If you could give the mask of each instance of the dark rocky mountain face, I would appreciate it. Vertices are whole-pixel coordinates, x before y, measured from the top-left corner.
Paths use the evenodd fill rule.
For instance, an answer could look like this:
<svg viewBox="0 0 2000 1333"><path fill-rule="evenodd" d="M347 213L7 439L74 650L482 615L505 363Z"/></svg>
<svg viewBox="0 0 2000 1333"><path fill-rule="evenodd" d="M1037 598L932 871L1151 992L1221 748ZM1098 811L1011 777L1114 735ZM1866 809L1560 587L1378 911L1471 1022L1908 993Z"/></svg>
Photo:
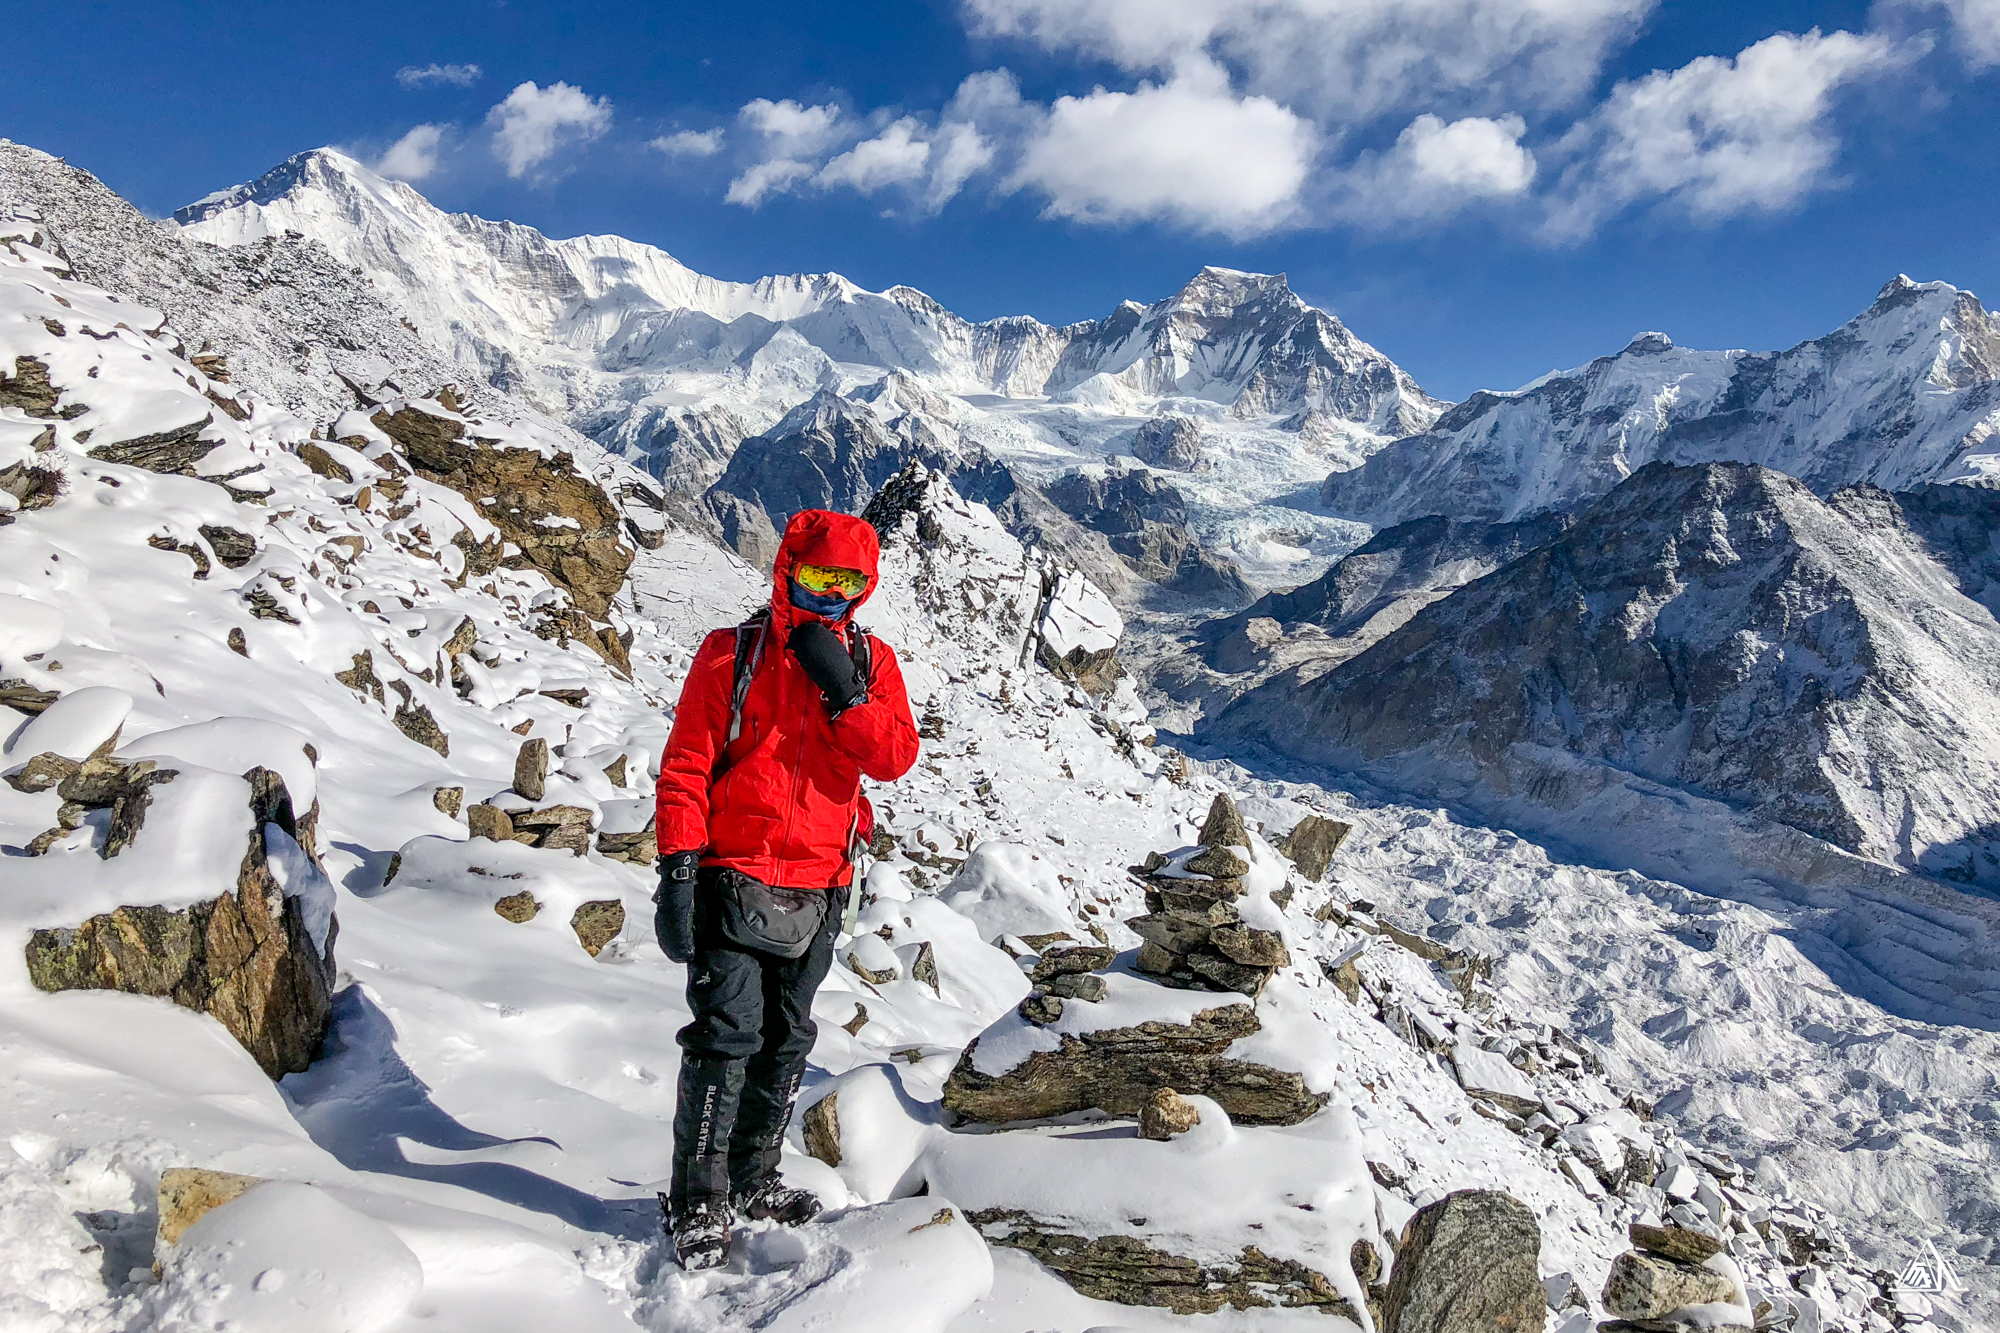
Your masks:
<svg viewBox="0 0 2000 1333"><path fill-rule="evenodd" d="M724 539L751 563L768 566L776 553L779 535L792 514L807 508L827 508L858 514L878 490L914 459L948 471L958 466L958 457L890 432L868 407L826 390L791 411L770 432L741 442L706 498L722 524Z"/></svg>
<svg viewBox="0 0 2000 1333"><path fill-rule="evenodd" d="M1413 520L1380 532L1316 580L1289 591L1268 594L1235 619L1269 617L1283 624L1316 624L1334 638L1356 631L1382 612L1414 596L1448 592L1507 563L1561 534L1568 521L1558 514L1543 514L1529 520L1500 524L1454 521L1436 515Z"/></svg>
<svg viewBox="0 0 2000 1333"><path fill-rule="evenodd" d="M1048 485L1046 492L1050 503L1088 529L1105 535L1112 550L1124 558L1141 578L1181 592L1226 604L1240 604L1251 596L1247 585L1234 567L1211 557L1189 531L1187 506L1180 491L1157 474L1142 470L1067 474Z"/></svg>
<svg viewBox="0 0 2000 1333"><path fill-rule="evenodd" d="M1216 719L1218 733L1256 737L1282 753L1361 766L1421 792L1457 791L1519 811L1573 812L1627 779L1718 800L1855 854L1964 883L2000 888L2000 629L1992 613L2000 492L1939 486L1902 496L1856 486L1822 501L1802 482L1757 466L1651 464L1589 509L1564 533L1424 610L1362 654L1309 682L1295 669L1242 697Z"/></svg>

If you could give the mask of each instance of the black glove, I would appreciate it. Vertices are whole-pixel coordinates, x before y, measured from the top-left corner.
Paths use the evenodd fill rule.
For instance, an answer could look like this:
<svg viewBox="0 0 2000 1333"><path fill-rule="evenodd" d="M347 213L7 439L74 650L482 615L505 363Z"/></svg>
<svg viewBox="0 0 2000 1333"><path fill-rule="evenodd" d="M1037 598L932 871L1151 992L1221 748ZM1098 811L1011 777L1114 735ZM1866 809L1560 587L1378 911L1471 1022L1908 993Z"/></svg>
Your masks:
<svg viewBox="0 0 2000 1333"><path fill-rule="evenodd" d="M802 621L790 632L787 645L813 683L821 690L831 712L836 716L866 697L866 683L860 679L854 662L840 636L816 619Z"/></svg>
<svg viewBox="0 0 2000 1333"><path fill-rule="evenodd" d="M673 961L686 964L694 953L694 904L700 852L683 850L659 858L660 887L654 896L656 938L666 956Z"/></svg>

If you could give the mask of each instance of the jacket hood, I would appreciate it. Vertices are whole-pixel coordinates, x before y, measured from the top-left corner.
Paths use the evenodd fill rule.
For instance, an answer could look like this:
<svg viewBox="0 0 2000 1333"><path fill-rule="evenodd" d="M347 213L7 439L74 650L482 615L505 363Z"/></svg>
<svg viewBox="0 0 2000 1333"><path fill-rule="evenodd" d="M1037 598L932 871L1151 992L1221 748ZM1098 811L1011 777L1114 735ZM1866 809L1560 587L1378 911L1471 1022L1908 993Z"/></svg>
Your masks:
<svg viewBox="0 0 2000 1333"><path fill-rule="evenodd" d="M774 624L787 624L802 613L790 604L789 579L800 565L820 564L861 570L867 577L867 586L853 604L857 608L868 600L879 584L879 537L871 524L856 516L820 509L807 509L794 514L787 524L774 564L772 604Z"/></svg>

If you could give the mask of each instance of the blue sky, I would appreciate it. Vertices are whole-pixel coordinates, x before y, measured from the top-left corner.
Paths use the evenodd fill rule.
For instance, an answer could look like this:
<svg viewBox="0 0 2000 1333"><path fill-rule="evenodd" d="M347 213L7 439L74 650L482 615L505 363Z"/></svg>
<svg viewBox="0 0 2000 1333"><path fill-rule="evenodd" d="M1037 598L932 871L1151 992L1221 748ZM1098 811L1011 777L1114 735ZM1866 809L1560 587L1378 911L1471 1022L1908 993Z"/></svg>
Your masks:
<svg viewBox="0 0 2000 1333"><path fill-rule="evenodd" d="M330 143L409 178L440 206L531 224L555 235L610 231L660 245L697 269L727 278L834 269L872 289L907 282L971 318L1022 312L1060 323L1168 294L1204 263L1280 272L1444 397L1517 384L1659 328L1686 346L1780 347L1827 331L1853 315L1898 271L2000 295L2000 0L1734 0L911 0L819 5L428 3L145 5L14 0L10 30L44 44L29 76L0 81L0 134L62 154L155 214L263 172L295 151Z"/></svg>

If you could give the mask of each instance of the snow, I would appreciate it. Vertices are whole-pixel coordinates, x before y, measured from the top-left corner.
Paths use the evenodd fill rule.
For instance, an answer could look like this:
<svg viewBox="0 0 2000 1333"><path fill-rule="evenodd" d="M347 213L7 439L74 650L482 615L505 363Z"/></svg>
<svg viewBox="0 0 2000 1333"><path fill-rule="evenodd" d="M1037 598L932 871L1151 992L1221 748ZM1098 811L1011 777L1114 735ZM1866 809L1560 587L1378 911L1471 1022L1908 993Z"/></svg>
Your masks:
<svg viewBox="0 0 2000 1333"><path fill-rule="evenodd" d="M1005 935L1021 936L1064 930L1070 919L1055 867L1025 844L991 839L978 845L940 898L945 905L973 920L982 938L990 941Z"/></svg>
<svg viewBox="0 0 2000 1333"><path fill-rule="evenodd" d="M1246 1236L1256 1235L1258 1248L1272 1258L1293 1260L1323 1272L1359 1309L1366 1300L1344 1259L1358 1239L1387 1254L1376 1224L1374 1196L1354 1118L1340 1109L1290 1128L1239 1128L1211 1098L1188 1096L1201 1118L1197 1126L1165 1143L1142 1139L1130 1128L1097 1124L997 1135L940 1135L925 1158L925 1173L934 1186L970 1210L1001 1208L1024 1210L1054 1230L1127 1235L1208 1264L1238 1261Z"/></svg>
<svg viewBox="0 0 2000 1333"><path fill-rule="evenodd" d="M1124 621L1108 598L1081 571L1069 570L1058 576L1046 609L1036 628L1044 643L1061 659L1076 649L1094 653L1115 647L1124 633Z"/></svg>
<svg viewBox="0 0 2000 1333"><path fill-rule="evenodd" d="M875 1203L916 1194L928 1178L920 1163L926 1149L940 1133L936 1105L906 1092L900 1067L893 1062L863 1064L821 1084L804 1103L806 1109L829 1096L836 1096L840 1157L838 1176L859 1203Z"/></svg>
<svg viewBox="0 0 2000 1333"><path fill-rule="evenodd" d="M693 646L768 595L768 580L679 519L640 505L665 542L639 555L611 622L632 635L632 678L533 628L563 594L531 570L464 579L450 535L491 531L464 496L412 479L399 517L354 503L388 445L324 365L243 393L247 421L216 408L174 322L70 276L50 249L0 246L0 353L41 357L79 416L49 422L0 408L1 467L49 428L68 494L0 528L0 670L71 699L127 698L117 754L172 766L133 848L103 860L92 821L35 859L17 853L58 819L56 793L0 795L0 1320L67 1333L162 1333L197 1319L252 1327L304 1291L343 1327L521 1330L909 1329L916 1333L1190 1326L1162 1310L1086 1301L1015 1250L987 1248L963 1210L1025 1200L1090 1226L1146 1215L1151 1237L1222 1257L1267 1242L1344 1277L1345 1237L1393 1240L1416 1207L1458 1187L1506 1188L1537 1215L1545 1270L1593 1297L1633 1215L1684 1206L1814 1220L1853 1248L1791 1282L1754 1234L1731 1234L1744 1294L1863 1328L1869 1267L1896 1268L1930 1239L1982 1283L1990 1271L1999 1055L1990 1032L1891 1014L1826 962L1809 913L1584 864L1574 854L1383 793L1275 779L1157 749L1131 693L1095 706L1020 659L1044 562L948 487L885 536L883 585L863 619L897 646L920 713L941 719L908 778L870 792L894 850L870 868L853 946L894 961L899 978L878 987L837 966L813 1006L819 1028L803 1102L840 1092L841 1167L811 1160L795 1123L782 1169L825 1194L831 1211L805 1229L745 1228L723 1270L682 1274L660 1240L654 1195L667 1173L685 977L649 940L651 872L607 858L471 840L433 794L457 786L468 803L505 793L524 736L560 750L545 802L583 805L609 832L644 827L649 782ZM889 359L927 393L959 395L968 438L1053 471L1096 457L1141 418L1044 397L1108 374L1132 410L1198 413L1220 463L1186 482L1204 529L1253 539L1340 455L1313 455L1215 361L1159 376L1249 289L1225 273L1138 317L1146 336L1086 347L1092 330L960 325L902 288L873 296L831 278L711 287L612 237L554 243L512 227L525 256L560 255L547 288L487 273L498 226L444 215L331 159L295 169L359 211L310 213L290 183L210 202L196 228L286 218L330 246L400 212L357 263L431 329L451 300L492 301L463 336L530 352L532 388L567 420L641 389L770 420L823 385L877 385ZM1239 1000L1166 989L1128 969L1141 893L1124 870L1148 851L1185 847L1217 791L1237 794L1253 828L1245 918L1283 932L1294 959L1256 1001L1261 1029L1230 1053L1299 1072L1329 1107L1289 1129L1235 1127L1211 1104L1195 1132L1163 1145L1108 1117L995 1132L943 1125L941 1087L969 1042L987 1069L1072 1033ZM37 992L18 961L26 934L123 903L188 902L234 880L250 828L243 771L279 771L301 812L317 800L322 868L269 827L275 872L324 939L338 913L336 1021L313 1068L272 1085L216 1021L162 1001L106 992ZM1058 930L1121 950L1102 1004L1070 1003L1049 1031L1018 1018L1028 978L992 939ZM212 1216L153 1281L153 1193L161 1170L188 1164L271 1179ZM459 416L510 447L567 453L613 488L648 480L559 421L485 389ZM90 445L207 418L202 475L257 466L230 486L88 459ZM1277 906L1286 868L1267 841L1312 810L1355 824L1331 875ZM334 681L363 650L449 733L448 757L409 740L383 703ZM1434 967L1368 931L1378 918L1494 960L1472 1003ZM1482 1115L1452 1072L1454 1060L1546 1107L1552 1145ZM1654 1155L1690 1206L1651 1186L1608 1192L1587 1168L1630 1147ZM584 319L564 272L593 281L628 259L651 294ZM1895 903L1883 967L1931 932L1978 944L1972 925ZM625 906L626 929L595 959L577 947L570 914L603 899ZM1213 1330L1334 1328L1315 1311L1249 1310L1201 1318ZM435 378L385 362L369 388L440 413ZM317 478L296 451L315 430L366 444L320 443L356 480ZM256 538L251 563L224 568L200 531L221 524ZM1936 1327L1978 1328L1977 1294L1937 1300ZM1288 548L1325 555L1343 527L1315 518ZM1348 960L1369 988L1351 1005L1321 970ZM84 741L104 728L66 702L46 716ZM525 889L542 909L517 925L491 907ZM478 641L452 668L438 656L466 618ZM900 384L867 410L933 411ZM186 554L147 545L155 534L209 553L206 579ZM256 590L300 623L250 615ZM1657 1106L1649 1124L1621 1105L1626 1088ZM362 299L327 276L326 310ZM928 943L938 988L910 975ZM623 754L632 780L618 789L602 769ZM1696 1152L1733 1154L1726 1182ZM581 709L538 692L584 687Z"/></svg>
<svg viewBox="0 0 2000 1333"><path fill-rule="evenodd" d="M133 706L133 698L123 691L106 685L73 690L21 728L4 751L9 759L24 760L47 751L81 761L116 736Z"/></svg>
<svg viewBox="0 0 2000 1333"><path fill-rule="evenodd" d="M180 1239L171 1258L172 1292L152 1314L162 1325L227 1326L250 1333L373 1333L388 1326L412 1304L422 1290L425 1272L415 1253L388 1227L343 1204L313 1185L280 1181L261 1184L204 1216Z"/></svg>

